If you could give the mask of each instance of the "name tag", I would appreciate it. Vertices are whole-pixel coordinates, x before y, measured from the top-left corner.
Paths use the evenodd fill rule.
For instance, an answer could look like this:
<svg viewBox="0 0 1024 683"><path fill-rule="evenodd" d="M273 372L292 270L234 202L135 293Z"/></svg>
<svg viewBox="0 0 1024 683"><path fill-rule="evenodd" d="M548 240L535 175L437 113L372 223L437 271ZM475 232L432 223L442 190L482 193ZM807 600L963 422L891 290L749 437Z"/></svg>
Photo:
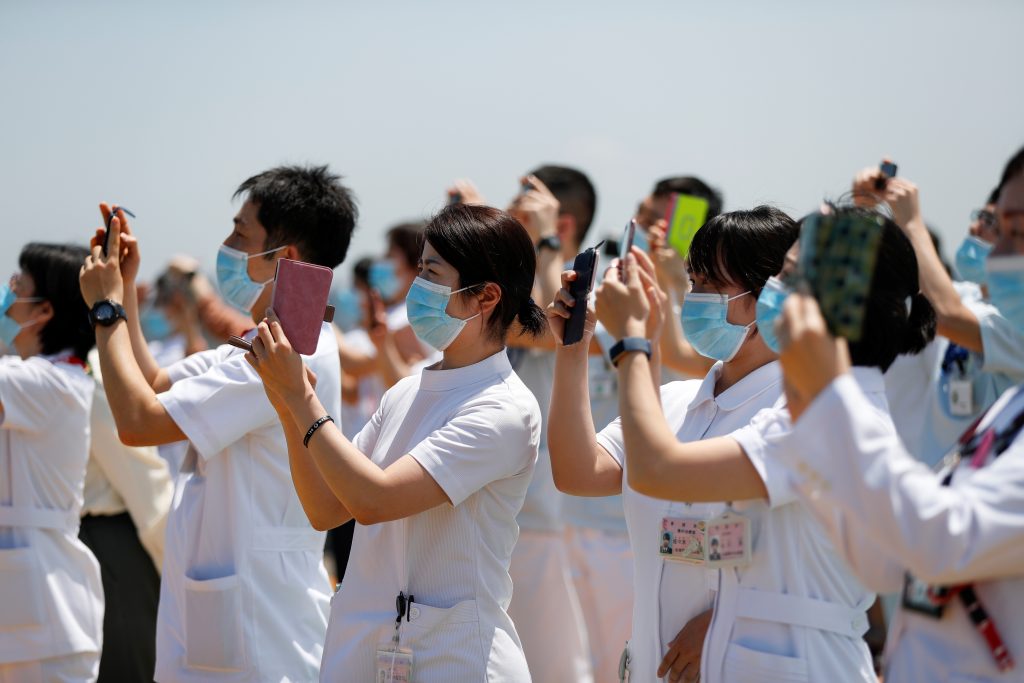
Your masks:
<svg viewBox="0 0 1024 683"><path fill-rule="evenodd" d="M697 565L704 565L706 561L707 520L694 518L663 517L660 532L659 555L667 560Z"/></svg>
<svg viewBox="0 0 1024 683"><path fill-rule="evenodd" d="M964 379L955 379L949 381L949 393L950 413L954 416L970 416L974 414L973 397L973 384L970 380Z"/></svg>
<svg viewBox="0 0 1024 683"><path fill-rule="evenodd" d="M708 559L707 564L708 568L740 567L749 566L751 558L750 520L734 511L728 510L721 516L707 522L708 548Z"/></svg>
<svg viewBox="0 0 1024 683"><path fill-rule="evenodd" d="M712 569L718 568L749 565L751 559L750 536L750 521L745 517L730 510L714 519L663 517L659 537L659 555L665 560L703 566Z"/></svg>
<svg viewBox="0 0 1024 683"><path fill-rule="evenodd" d="M375 659L376 667L375 683L413 683L413 663L414 657L411 649L400 646L393 641L388 641L377 646Z"/></svg>

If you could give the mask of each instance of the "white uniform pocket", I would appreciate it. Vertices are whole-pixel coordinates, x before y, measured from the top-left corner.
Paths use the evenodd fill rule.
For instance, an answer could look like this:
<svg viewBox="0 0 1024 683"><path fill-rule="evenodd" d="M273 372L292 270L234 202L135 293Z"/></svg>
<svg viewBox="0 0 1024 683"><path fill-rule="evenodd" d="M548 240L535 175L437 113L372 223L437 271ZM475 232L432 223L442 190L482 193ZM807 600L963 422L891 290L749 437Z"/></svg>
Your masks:
<svg viewBox="0 0 1024 683"><path fill-rule="evenodd" d="M413 603L410 608L409 621L402 621L401 645L412 649L415 657L416 681L424 683L460 680L484 680L487 670L487 657L482 649L480 638L480 627L475 600L468 600L459 603L450 608L439 608Z"/></svg>
<svg viewBox="0 0 1024 683"><path fill-rule="evenodd" d="M192 668L216 671L243 671L247 666L243 629L241 583L236 575L201 581L185 578L186 665Z"/></svg>
<svg viewBox="0 0 1024 683"><path fill-rule="evenodd" d="M25 547L12 549L0 549L0 606L0 630L9 630L39 627L44 622L42 589L43 591L42 573L32 548Z"/></svg>
<svg viewBox="0 0 1024 683"><path fill-rule="evenodd" d="M727 649L724 666L724 680L734 683L801 683L809 680L807 662L801 658L779 655L757 651L731 642Z"/></svg>

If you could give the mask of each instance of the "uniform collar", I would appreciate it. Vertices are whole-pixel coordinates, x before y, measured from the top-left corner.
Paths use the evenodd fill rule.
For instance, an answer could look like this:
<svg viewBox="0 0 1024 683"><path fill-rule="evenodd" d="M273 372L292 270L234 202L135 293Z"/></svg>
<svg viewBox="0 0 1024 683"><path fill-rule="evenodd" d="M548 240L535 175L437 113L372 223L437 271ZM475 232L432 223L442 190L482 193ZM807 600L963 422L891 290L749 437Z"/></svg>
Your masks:
<svg viewBox="0 0 1024 683"><path fill-rule="evenodd" d="M865 394L885 394L886 392L884 377L880 369L876 367L856 366L851 369L852 377Z"/></svg>
<svg viewBox="0 0 1024 683"><path fill-rule="evenodd" d="M431 391L445 391L474 384L494 376L502 376L512 372L512 368L505 349L504 348L491 356L475 364L460 368L448 370L433 370L428 368L421 371L420 384L420 389Z"/></svg>
<svg viewBox="0 0 1024 683"><path fill-rule="evenodd" d="M728 411L735 410L769 390L781 390L781 371L778 361L773 361L754 370L728 389L716 397L714 393L715 385L719 377L723 364L720 360L709 371L687 409L692 410L707 401L715 402L719 408Z"/></svg>

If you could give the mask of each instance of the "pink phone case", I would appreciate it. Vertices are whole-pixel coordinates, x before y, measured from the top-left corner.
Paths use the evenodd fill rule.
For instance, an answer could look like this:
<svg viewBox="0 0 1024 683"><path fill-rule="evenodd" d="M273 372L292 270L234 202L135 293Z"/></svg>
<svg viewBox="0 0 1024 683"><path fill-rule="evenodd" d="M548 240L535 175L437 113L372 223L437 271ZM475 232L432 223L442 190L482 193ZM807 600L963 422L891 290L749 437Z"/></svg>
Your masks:
<svg viewBox="0 0 1024 683"><path fill-rule="evenodd" d="M326 267L282 258L278 263L272 298L272 306L293 349L304 355L311 355L316 351L322 323L330 318L328 314L328 298L333 278L333 271Z"/></svg>

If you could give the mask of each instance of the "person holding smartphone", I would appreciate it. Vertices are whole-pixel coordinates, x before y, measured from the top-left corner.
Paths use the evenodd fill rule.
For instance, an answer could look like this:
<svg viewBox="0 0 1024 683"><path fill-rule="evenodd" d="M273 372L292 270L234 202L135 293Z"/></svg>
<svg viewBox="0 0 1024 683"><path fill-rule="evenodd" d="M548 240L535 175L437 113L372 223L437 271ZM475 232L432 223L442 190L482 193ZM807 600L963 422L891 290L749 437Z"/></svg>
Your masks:
<svg viewBox="0 0 1024 683"><path fill-rule="evenodd" d="M103 630L104 600L99 563L78 536L83 487L89 453L89 425L94 386L84 361L95 340L87 309L78 290L78 271L87 251L81 247L34 243L24 247L19 257L20 272L0 288L0 340L15 353L0 357L0 612L0 681L94 681L98 674Z"/></svg>
<svg viewBox="0 0 1024 683"><path fill-rule="evenodd" d="M748 556L719 570L713 616L702 652L700 678L708 682L757 679L763 681L876 681L872 658L863 637L869 624L866 612L876 598L837 555L811 511L799 503L774 443L791 429L787 408L781 404L762 410L745 426L727 435L680 443L657 410L659 400L646 359L635 353L619 364L622 416L617 424L624 439L630 486L641 493L660 499L697 502L728 501L738 523L750 527L750 551ZM872 417L890 422L882 374L899 354L920 352L934 335L935 315L927 300L917 292L917 265L912 245L895 223L867 209L826 207L826 212L813 214L802 221L806 231L828 223L848 228L856 223L880 234L860 340L850 344L854 379L869 400ZM625 338L646 328L646 317L658 314L649 310L641 279L633 271L626 284L613 279L602 288L597 301L598 316L610 330ZM756 323L771 350L778 348L774 325L786 293L797 280L796 266L801 246L793 244L780 273L760 293ZM709 533L709 563L725 560L725 538Z"/></svg>
<svg viewBox="0 0 1024 683"><path fill-rule="evenodd" d="M257 374L231 344L195 354L164 369L151 356L139 323L135 282L140 260L138 243L121 213L112 219L109 256L101 256L98 233L81 273L81 292L98 323L97 342L104 383L121 440L130 445L158 445L188 439L189 446L177 480L167 530L157 622L156 680L162 681L315 681L326 629L330 586L323 564L324 532L313 529L295 493L284 434ZM282 257L334 268L345 258L357 214L351 193L327 167L276 167L243 181L236 194L245 198L217 255L217 279L222 296L236 308L248 311L254 323L262 318L271 301L277 262ZM340 409L340 372L336 339L331 324L323 323L316 352L306 359L319 377L318 391L324 403L337 413Z"/></svg>
<svg viewBox="0 0 1024 683"><path fill-rule="evenodd" d="M686 646L694 664L688 675L693 681L704 629L710 613L717 572L658 553L665 519L677 519L699 525L722 514L724 503L666 503L636 492L624 476L626 460L621 428L615 423L598 433L590 410L586 347L596 322L591 314L582 343L557 349L548 438L555 483L563 492L578 496L605 496L621 493L634 557L634 601L632 634L628 649L630 679L650 682L671 672L676 681L690 662L678 662L673 645ZM759 411L775 404L782 395L781 378L775 354L767 347L755 324L756 299L769 277L781 270L784 255L797 236L797 225L789 216L771 207L720 214L697 231L689 256L694 288L683 305L683 327L697 351L718 361L704 379L672 383L663 388L661 408L678 438L688 441L726 434L747 424ZM565 272L559 297L547 310L552 333L560 339L568 313L566 286L575 274ZM652 355L657 366L658 347L646 340L659 338L661 319L651 315L641 338L628 344ZM632 253L646 265L641 276L654 297L654 266L641 251ZM614 364L629 356L624 342L610 349ZM701 614L705 623L686 631L683 626Z"/></svg>
<svg viewBox="0 0 1024 683"><path fill-rule="evenodd" d="M346 579L334 597L320 680L402 680L411 668L418 683L479 680L529 681L530 675L516 629L506 612L513 588L507 571L518 532L515 517L522 505L537 457L541 415L536 401L513 371L505 351L505 338L513 321L532 334L540 333L545 317L529 296L534 280L535 249L523 227L507 213L484 206L448 205L427 225L419 275L407 295L409 323L419 338L443 354L441 361L402 381L386 393L376 414L352 442L345 438L313 391L314 378L291 348L275 318L260 323L249 361L259 374L286 432L297 491L308 516L318 528L331 528L354 517L357 523Z"/></svg>
<svg viewBox="0 0 1024 683"><path fill-rule="evenodd" d="M961 438L959 444L937 474L906 451L889 421L874 420L863 392L850 375L850 353L844 340L831 337L814 299L796 293L786 301L778 334L794 428L778 448L801 502L814 513L843 559L870 585L879 590L903 590L903 599L890 630L885 680L894 682L1017 681L1024 651L1024 449L1024 387L1011 387ZM1001 178L997 211L1000 235L986 264L991 299L1014 328L1024 333L1024 148L1009 161Z"/></svg>

